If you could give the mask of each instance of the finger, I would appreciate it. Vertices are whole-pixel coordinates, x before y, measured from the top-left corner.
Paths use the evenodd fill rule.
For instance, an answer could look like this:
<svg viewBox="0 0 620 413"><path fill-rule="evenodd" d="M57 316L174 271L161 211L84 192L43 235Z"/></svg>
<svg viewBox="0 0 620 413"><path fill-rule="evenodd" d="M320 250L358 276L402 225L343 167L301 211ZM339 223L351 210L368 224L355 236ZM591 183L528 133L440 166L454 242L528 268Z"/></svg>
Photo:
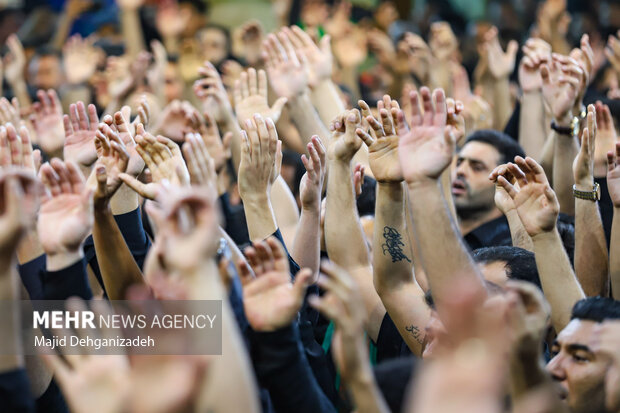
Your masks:
<svg viewBox="0 0 620 413"><path fill-rule="evenodd" d="M499 185L507 192L512 199L513 199L517 196L518 192L515 187L502 176L498 176L497 183Z"/></svg>
<svg viewBox="0 0 620 413"><path fill-rule="evenodd" d="M125 173L120 173L119 177L125 184L137 193L144 198L154 200L155 198L155 194L148 190L147 186L143 183L138 180L134 177Z"/></svg>
<svg viewBox="0 0 620 413"><path fill-rule="evenodd" d="M88 117L90 125L90 130L93 131L97 130L97 129L99 122L99 118L97 112L96 106L93 104L89 104L87 108L88 112Z"/></svg>
<svg viewBox="0 0 620 413"><path fill-rule="evenodd" d="M71 194L72 192L71 182L69 176L65 163L54 157L50 163L50 164L57 174L59 178L59 183L63 194Z"/></svg>
<svg viewBox="0 0 620 413"><path fill-rule="evenodd" d="M6 131L11 157L11 164L14 166L23 166L22 145L21 141L14 126L9 122L6 126Z"/></svg>
<svg viewBox="0 0 620 413"><path fill-rule="evenodd" d="M253 68L249 68L247 74L248 72L248 80L249 94L253 96L258 94L258 88L257 73L255 69Z"/></svg>
<svg viewBox="0 0 620 413"><path fill-rule="evenodd" d="M71 103L69 107L69 113L71 124L72 127L74 131L76 131L80 130L79 117L76 104Z"/></svg>
<svg viewBox="0 0 620 413"><path fill-rule="evenodd" d="M89 121L89 119L87 114L86 107L82 101L78 101L77 105L77 112L79 125L80 129L85 130L90 130Z"/></svg>
<svg viewBox="0 0 620 413"><path fill-rule="evenodd" d="M372 138L367 132L360 128L357 128L356 131L357 136L361 138L364 143L369 147L374 143L372 142L374 142Z"/></svg>

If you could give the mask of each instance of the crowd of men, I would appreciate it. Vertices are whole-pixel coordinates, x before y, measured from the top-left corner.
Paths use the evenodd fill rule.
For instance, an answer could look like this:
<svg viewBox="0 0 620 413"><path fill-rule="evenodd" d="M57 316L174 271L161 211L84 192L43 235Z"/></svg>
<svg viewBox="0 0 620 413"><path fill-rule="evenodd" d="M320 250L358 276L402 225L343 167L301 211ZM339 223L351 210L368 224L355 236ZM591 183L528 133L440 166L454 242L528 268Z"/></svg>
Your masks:
<svg viewBox="0 0 620 413"><path fill-rule="evenodd" d="M223 412L620 413L620 166L620 3L614 0L470 1L370 1L284 0L238 3L268 8L271 22L252 20L239 24L212 18L223 2L196 0L25 0L9 2L0 11L0 39L6 39L0 73L0 301L13 303L0 318L0 412L148 413ZM34 356L25 350L19 300L65 300L67 308L108 314L117 300L165 302L169 300L222 300L222 355L144 355L82 348L78 355L57 350ZM177 332L174 338L180 349L192 335Z"/></svg>

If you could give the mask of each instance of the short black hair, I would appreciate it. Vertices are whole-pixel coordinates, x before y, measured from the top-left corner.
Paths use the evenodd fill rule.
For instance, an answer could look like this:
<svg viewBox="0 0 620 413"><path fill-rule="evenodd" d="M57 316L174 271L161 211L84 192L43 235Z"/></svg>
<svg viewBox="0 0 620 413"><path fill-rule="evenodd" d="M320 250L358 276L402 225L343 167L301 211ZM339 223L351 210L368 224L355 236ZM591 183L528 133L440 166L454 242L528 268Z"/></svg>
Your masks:
<svg viewBox="0 0 620 413"><path fill-rule="evenodd" d="M608 320L620 320L620 301L611 298L598 296L600 297L589 297L578 301L574 306L572 310L571 319L575 319L593 321L599 323Z"/></svg>
<svg viewBox="0 0 620 413"><path fill-rule="evenodd" d="M519 143L506 134L495 130L487 129L482 129L474 132L468 137L464 145L471 142L480 142L488 144L494 147L500 154L502 158L501 163L513 162L516 156L526 157L525 152Z"/></svg>
<svg viewBox="0 0 620 413"><path fill-rule="evenodd" d="M525 281L529 282L542 289L534 253L519 247L509 246L494 246L481 248L474 250L472 255L475 262L482 263L505 262L506 273L510 279Z"/></svg>
<svg viewBox="0 0 620 413"><path fill-rule="evenodd" d="M206 1L202 0L179 0L179 4L188 4L194 7L198 13L205 15L209 12L210 8L209 6L210 6Z"/></svg>

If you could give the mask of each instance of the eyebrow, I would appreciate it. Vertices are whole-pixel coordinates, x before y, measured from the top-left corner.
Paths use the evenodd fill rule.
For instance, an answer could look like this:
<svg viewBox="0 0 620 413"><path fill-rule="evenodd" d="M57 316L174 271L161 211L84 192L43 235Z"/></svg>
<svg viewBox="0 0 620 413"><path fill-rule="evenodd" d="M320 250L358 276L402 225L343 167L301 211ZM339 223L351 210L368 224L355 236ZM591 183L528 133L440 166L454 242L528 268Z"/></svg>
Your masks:
<svg viewBox="0 0 620 413"><path fill-rule="evenodd" d="M590 353L594 353L593 352L587 345L577 344L569 344L566 346L568 351L573 351L571 352L578 351L585 351ZM552 343L552 347L561 347L561 344L556 340Z"/></svg>
<svg viewBox="0 0 620 413"><path fill-rule="evenodd" d="M490 169L483 161L478 159L462 156L458 156L457 159L457 161L462 162L460 161L466 160L471 163L481 165L488 169Z"/></svg>

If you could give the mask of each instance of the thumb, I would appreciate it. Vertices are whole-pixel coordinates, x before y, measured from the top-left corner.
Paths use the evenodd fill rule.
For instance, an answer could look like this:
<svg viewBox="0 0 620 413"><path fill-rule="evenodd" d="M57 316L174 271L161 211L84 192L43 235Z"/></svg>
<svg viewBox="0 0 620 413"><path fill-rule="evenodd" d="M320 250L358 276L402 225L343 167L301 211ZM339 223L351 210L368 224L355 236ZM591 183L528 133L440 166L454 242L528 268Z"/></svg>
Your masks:
<svg viewBox="0 0 620 413"><path fill-rule="evenodd" d="M516 57L518 50L519 46L517 41L513 40L512 40L508 43L507 50L507 54L511 59Z"/></svg>
<svg viewBox="0 0 620 413"><path fill-rule="evenodd" d="M548 65L544 64L540 66L540 71L543 83L547 85L550 84L550 73Z"/></svg>
<svg viewBox="0 0 620 413"><path fill-rule="evenodd" d="M274 118L274 122L278 120L283 109L285 104L286 104L288 99L286 97L282 97L278 99L277 99L273 105L271 109L275 115L276 113L277 115L275 120Z"/></svg>
<svg viewBox="0 0 620 413"><path fill-rule="evenodd" d="M313 274L312 270L308 268L303 268L305 269L300 270L295 277L295 280L293 285L293 289L297 298L301 301L305 295L307 287L311 284Z"/></svg>
<svg viewBox="0 0 620 413"><path fill-rule="evenodd" d="M107 179L107 174L106 167L101 164L96 166L97 192L102 195L105 195L107 191L106 187Z"/></svg>
<svg viewBox="0 0 620 413"><path fill-rule="evenodd" d="M330 54L331 56L331 37L330 35L326 35L320 40L319 45L319 47L321 51L325 54Z"/></svg>

